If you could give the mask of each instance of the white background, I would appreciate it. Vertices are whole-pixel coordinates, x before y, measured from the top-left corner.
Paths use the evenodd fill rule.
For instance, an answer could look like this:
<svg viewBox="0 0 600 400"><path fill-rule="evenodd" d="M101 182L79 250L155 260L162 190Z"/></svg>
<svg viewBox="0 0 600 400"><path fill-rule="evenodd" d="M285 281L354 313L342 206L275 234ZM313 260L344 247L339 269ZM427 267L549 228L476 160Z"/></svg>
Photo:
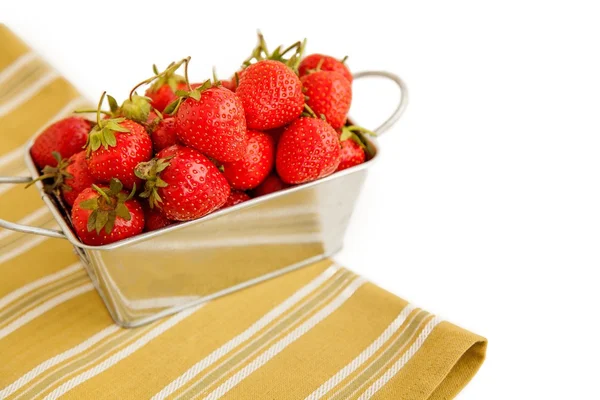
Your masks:
<svg viewBox="0 0 600 400"><path fill-rule="evenodd" d="M162 67L170 61L192 55L191 75L199 80L206 78L214 64L224 78L233 72L255 43L255 30L260 27L271 44L288 43L307 36L310 52L324 52L341 57L347 54L352 70L385 69L401 75L410 87L411 104L401 121L380 140L382 155L369 176L343 251L335 258L381 286L489 339L488 360L459 399L598 398L599 349L597 308L600 302L598 283L600 228L600 106L599 13L592 2L472 1L422 1L409 4L371 0L363 3L313 1L275 2L173 2L134 4L127 2L66 2L1 1L0 17L94 100L104 89L122 97L134 83L150 74L152 62ZM393 108L397 93L380 82L355 84L353 114L364 126L375 126Z"/></svg>

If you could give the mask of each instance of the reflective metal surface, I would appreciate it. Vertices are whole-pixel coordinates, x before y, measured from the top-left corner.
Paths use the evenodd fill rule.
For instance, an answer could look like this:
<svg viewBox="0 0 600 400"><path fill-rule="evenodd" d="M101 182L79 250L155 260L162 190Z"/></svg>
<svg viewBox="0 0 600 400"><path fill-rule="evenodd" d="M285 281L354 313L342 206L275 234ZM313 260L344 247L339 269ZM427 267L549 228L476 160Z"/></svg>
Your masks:
<svg viewBox="0 0 600 400"><path fill-rule="evenodd" d="M0 220L0 226L10 229L68 239L73 244L97 289L116 323L125 327L139 326L192 305L217 297L309 264L337 252L342 246L344 235L369 166L378 159L376 143L370 142L375 156L364 164L339 172L320 180L254 199L196 220L178 224L105 246L89 246L80 242L72 230L67 215L54 197L44 194L41 182L34 184L60 226L61 232L15 224ZM396 82L403 92L399 104L393 115L378 130L387 130L399 117L406 105L406 88L399 78L389 73L373 72L356 76L383 76ZM29 154L30 142L25 155L27 165L34 179L40 176ZM14 183L30 182L30 178L17 178Z"/></svg>

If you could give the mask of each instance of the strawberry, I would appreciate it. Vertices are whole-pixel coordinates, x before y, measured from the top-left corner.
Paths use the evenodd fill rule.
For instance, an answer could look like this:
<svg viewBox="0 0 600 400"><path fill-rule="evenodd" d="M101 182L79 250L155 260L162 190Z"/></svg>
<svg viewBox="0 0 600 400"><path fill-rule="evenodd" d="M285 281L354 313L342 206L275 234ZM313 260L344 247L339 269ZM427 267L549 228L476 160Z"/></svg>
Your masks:
<svg viewBox="0 0 600 400"><path fill-rule="evenodd" d="M350 108L352 97L352 91L350 82L339 73L334 71L317 71L305 76L301 78L304 93L307 97L306 103L317 116L323 116L330 124L335 129L339 129L345 124L348 112Z"/></svg>
<svg viewBox="0 0 600 400"><path fill-rule="evenodd" d="M158 208L152 208L147 205L144 207L145 226L144 231L148 232L160 229L167 226L168 226L174 223L163 215Z"/></svg>
<svg viewBox="0 0 600 400"><path fill-rule="evenodd" d="M225 88L235 93L237 86L234 80L233 79L231 80L223 80L221 81L221 85Z"/></svg>
<svg viewBox="0 0 600 400"><path fill-rule="evenodd" d="M151 207L158 206L165 217L177 221L186 221L199 218L222 207L225 203L230 193L230 188L224 176L208 158L196 150L178 145L174 145L163 150L157 154L156 158L148 162L140 163L136 169L137 176L145 180L145 190L140 196L148 199Z"/></svg>
<svg viewBox="0 0 600 400"><path fill-rule="evenodd" d="M315 180L333 173L340 162L340 145L337 132L324 120L316 118L302 117L295 121L285 130L280 139L277 150L276 159L276 168L279 175L284 182L292 184L299 184Z"/></svg>
<svg viewBox="0 0 600 400"><path fill-rule="evenodd" d="M234 74L229 80L225 80L221 81L222 85L226 88L234 92L236 91L239 84L239 82L245 72L245 67L243 67Z"/></svg>
<svg viewBox="0 0 600 400"><path fill-rule="evenodd" d="M341 130L340 138L341 146L341 161L336 171L339 171L364 163L367 157L367 153L371 157L373 156L368 143L364 135L368 135L375 136L375 133L364 128L352 125L350 126L344 126Z"/></svg>
<svg viewBox="0 0 600 400"><path fill-rule="evenodd" d="M365 152L361 146L352 139L348 139L341 142L341 159L340 163L335 171L340 171L360 164L364 162L366 157Z"/></svg>
<svg viewBox="0 0 600 400"><path fill-rule="evenodd" d="M161 73L157 69L155 65L152 67L157 78L154 81L151 87L146 90L145 95L151 99L151 106L161 112L171 103L176 99L177 95L174 93L178 90L185 90L187 86L184 77L175 74L175 71L180 67L182 63L171 63L167 69Z"/></svg>
<svg viewBox="0 0 600 400"><path fill-rule="evenodd" d="M290 185L282 181L276 173L271 173L263 182L252 191L252 195L255 197L266 195L290 187Z"/></svg>
<svg viewBox="0 0 600 400"><path fill-rule="evenodd" d="M300 80L291 68L279 61L269 60L262 60L247 67L239 83L236 92L243 104L248 129L265 130L280 127L289 123L301 115L304 105L304 97Z"/></svg>
<svg viewBox="0 0 600 400"><path fill-rule="evenodd" d="M222 162L231 162L241 159L244 155L247 138L243 106L236 94L220 86L211 86L208 80L203 86L190 91L190 97L183 98L179 105L175 105L175 128L179 140L187 146L194 148L204 154Z"/></svg>
<svg viewBox="0 0 600 400"><path fill-rule="evenodd" d="M175 117L160 118L155 112L150 112L150 115L146 127L150 134L154 152L156 153L163 149L172 145L180 143L175 128Z"/></svg>
<svg viewBox="0 0 600 400"><path fill-rule="evenodd" d="M135 175L134 170L138 163L150 160L152 156L152 143L150 138L143 126L135 122L121 118L100 121L90 134L89 141L87 148L88 154L88 166L92 175L98 182L107 183L113 178L119 179L126 188L132 188L135 184L140 185L140 180Z"/></svg>
<svg viewBox="0 0 600 400"><path fill-rule="evenodd" d="M85 152L83 151L75 154L68 159L63 159L58 152L52 152L57 162L56 168L48 165L42 169L42 175L34 181L46 181L45 188L46 192L51 193L61 193L64 200L69 206L73 206L75 200L79 193L85 189L90 187L95 182L88 169ZM27 187L33 184L32 181Z"/></svg>
<svg viewBox="0 0 600 400"><path fill-rule="evenodd" d="M233 206L239 204L248 200L250 200L250 196L244 192L240 191L232 190L226 202L221 208L225 208Z"/></svg>
<svg viewBox="0 0 600 400"><path fill-rule="evenodd" d="M82 151L69 158L69 163L64 172L65 179L61 186L61 192L65 201L69 206L73 206L76 198L83 190L92 186L94 179L88 168L85 151Z"/></svg>
<svg viewBox="0 0 600 400"><path fill-rule="evenodd" d="M311 54L302 60L299 66L299 73L300 77L307 75L313 71L317 70L328 71L335 71L341 73L350 82L352 82L353 78L351 73L345 63L346 57L340 61L330 56L319 54Z"/></svg>
<svg viewBox="0 0 600 400"><path fill-rule="evenodd" d="M245 153L242 159L229 163L223 163L223 172L233 189L242 190L246 190L254 188L263 181L273 168L275 149L273 138L267 134L259 131L248 130L248 140Z"/></svg>
<svg viewBox="0 0 600 400"><path fill-rule="evenodd" d="M144 215L143 210L139 202L133 198L134 192L128 193L122 190L123 186L118 180L112 179L108 188L94 185L82 191L75 200L71 213L73 224L75 231L83 243L96 246L108 244L134 236L142 232L144 228Z"/></svg>
<svg viewBox="0 0 600 400"><path fill-rule="evenodd" d="M87 140L88 134L94 123L77 116L72 116L58 121L47 127L35 140L31 148L31 155L37 167L42 168L48 165L52 167L57 167L57 161L51 153L55 152L59 153L61 157L65 159L70 157L74 154L80 152Z"/></svg>
<svg viewBox="0 0 600 400"><path fill-rule="evenodd" d="M88 167L92 176L100 183L108 183L114 178L118 179L126 188L132 189L136 183L139 187L140 181L135 175L134 169L139 162L151 160L152 156L152 143L144 127L140 124L124 118L117 118L101 119L101 107L107 92L103 92L96 111L97 122L88 137L86 147ZM112 110L116 104L114 100L108 99Z"/></svg>

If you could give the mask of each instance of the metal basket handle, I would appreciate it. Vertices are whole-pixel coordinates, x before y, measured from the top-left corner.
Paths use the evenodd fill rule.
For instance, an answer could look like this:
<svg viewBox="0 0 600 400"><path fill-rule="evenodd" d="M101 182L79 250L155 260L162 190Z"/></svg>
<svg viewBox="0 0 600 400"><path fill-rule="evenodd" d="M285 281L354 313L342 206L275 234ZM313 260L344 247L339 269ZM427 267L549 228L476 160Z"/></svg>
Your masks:
<svg viewBox="0 0 600 400"><path fill-rule="evenodd" d="M2 219L0 219L0 227L10 230L24 233L28 233L46 236L56 238L66 239L66 236L61 232L56 230L37 227L29 226L21 224L9 222ZM30 183L33 179L29 177L0 177L0 184L19 184Z"/></svg>
<svg viewBox="0 0 600 400"><path fill-rule="evenodd" d="M408 103L408 90L405 83L403 82L401 78L394 74L386 71L365 71L354 74L353 76L355 80L367 77L374 77L385 78L391 80L399 87L401 92L399 102L396 108L390 117L381 124L380 126L373 130L376 133L380 136L392 127L404 113Z"/></svg>

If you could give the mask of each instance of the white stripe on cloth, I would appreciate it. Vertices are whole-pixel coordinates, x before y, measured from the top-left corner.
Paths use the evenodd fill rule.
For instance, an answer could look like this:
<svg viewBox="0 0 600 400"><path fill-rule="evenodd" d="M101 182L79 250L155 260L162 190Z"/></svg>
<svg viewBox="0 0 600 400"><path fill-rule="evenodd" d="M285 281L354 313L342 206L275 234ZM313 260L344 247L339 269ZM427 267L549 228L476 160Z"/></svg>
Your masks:
<svg viewBox="0 0 600 400"><path fill-rule="evenodd" d="M52 70L46 74L22 91L19 95L15 96L9 101L1 105L0 106L0 117L4 116L12 111L39 92L43 88L51 83L55 80L60 76L56 71Z"/></svg>
<svg viewBox="0 0 600 400"><path fill-rule="evenodd" d="M205 398L205 400L215 400L220 398L236 386L255 371L261 367L291 344L301 337L334 312L348 300L356 291L360 287L367 281L362 277L358 277L347 287L330 303L315 314L310 318L272 346L218 387Z"/></svg>
<svg viewBox="0 0 600 400"><path fill-rule="evenodd" d="M353 360L306 398L306 400L316 400L321 398L335 387L342 381L355 371L380 349L404 323L409 315L416 307L410 304L408 304L397 317L384 331L384 332Z"/></svg>
<svg viewBox="0 0 600 400"><path fill-rule="evenodd" d="M435 316L425 327L418 336L416 340L404 354L378 379L357 399L360 400L365 400L369 399L387 383L399 372L421 347L429 335L433 330L441 321L441 319Z"/></svg>
<svg viewBox="0 0 600 400"><path fill-rule="evenodd" d="M163 388L160 392L153 396L151 400L159 400L164 399L173 393L211 365L238 346L252 337L270 323L310 294L335 274L341 268L336 265L332 265L318 276L268 312L243 332L230 340L190 368L183 374Z"/></svg>
<svg viewBox="0 0 600 400"><path fill-rule="evenodd" d="M34 222L40 218L46 216L50 214L48 208L44 206L27 215L15 223L24 225L28 225ZM1 241L15 232L7 229L0 232L0 241Z"/></svg>
<svg viewBox="0 0 600 400"><path fill-rule="evenodd" d="M36 236L31 238L21 245L5 253L0 254L0 265L20 255L34 247L35 247L50 238L46 236Z"/></svg>
<svg viewBox="0 0 600 400"><path fill-rule="evenodd" d="M85 340L85 341L43 362L22 376L17 380L0 391L0 399L7 397L25 385L38 376L54 366L66 360L83 352L109 336L122 329L116 325L111 325Z"/></svg>
<svg viewBox="0 0 600 400"><path fill-rule="evenodd" d="M28 293L45 285L59 280L73 273L82 269L82 264L76 263L57 272L43 277L27 284L9 293L0 299L0 310L20 297Z"/></svg>
<svg viewBox="0 0 600 400"><path fill-rule="evenodd" d="M17 160L22 159L25 148L25 144L20 146L0 156L0 170L7 165L16 161Z"/></svg>
<svg viewBox="0 0 600 400"><path fill-rule="evenodd" d="M33 52L30 52L22 55L18 58L11 64L4 69L0 71L0 84L9 79L21 68L36 58L37 58L37 54Z"/></svg>
<svg viewBox="0 0 600 400"><path fill-rule="evenodd" d="M45 400L56 399L81 384L106 370L132 354L163 333L194 313L206 304L202 304L180 312L161 324L154 328L135 342L121 350L94 367L62 384L44 398Z"/></svg>
<svg viewBox="0 0 600 400"><path fill-rule="evenodd" d="M71 114L76 107L88 102L85 98L80 96L70 101L66 104L39 129L32 135L33 137L37 136L51 124L68 115ZM0 156L0 172L5 167L17 160L21 159L24 156L25 144ZM26 173L27 171L22 172Z"/></svg>
<svg viewBox="0 0 600 400"><path fill-rule="evenodd" d="M3 328L0 329L0 340L29 322L55 307L73 298L94 289L93 283L88 283L61 294L51 299L26 313Z"/></svg>

